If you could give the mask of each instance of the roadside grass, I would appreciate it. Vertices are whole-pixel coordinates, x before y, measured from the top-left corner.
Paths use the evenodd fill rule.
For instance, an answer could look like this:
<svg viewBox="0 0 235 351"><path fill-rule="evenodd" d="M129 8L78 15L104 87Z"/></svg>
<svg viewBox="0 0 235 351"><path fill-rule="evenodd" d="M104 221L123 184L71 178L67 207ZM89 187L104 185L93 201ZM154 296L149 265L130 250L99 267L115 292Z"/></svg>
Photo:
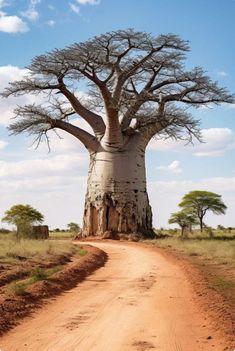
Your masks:
<svg viewBox="0 0 235 351"><path fill-rule="evenodd" d="M0 264L6 264L12 266L16 266L20 264L22 260L27 262L30 268L31 262L35 265L35 261L38 266L34 268L26 279L17 279L4 286L4 292L10 296L16 296L25 295L27 287L39 281L50 279L54 274L62 270L66 264L58 264L48 268L44 268L40 267L40 263L48 261L52 258L64 256L83 257L89 252L81 247L70 242L55 240L54 241L46 240L42 241L38 240L22 240L19 242L16 241L13 235L1 236L0 234Z"/></svg>
<svg viewBox="0 0 235 351"><path fill-rule="evenodd" d="M6 285L4 289L6 294L12 296L17 296L24 295L26 292L27 287L37 282L38 281L46 280L50 279L53 275L62 270L65 266L65 264L63 265L57 265L50 268L46 268L36 267L32 272L29 278L22 280L18 281L14 281L11 283ZM88 251L78 246L75 247L75 251L74 253L76 257L81 257L85 256L88 252Z"/></svg>
<svg viewBox="0 0 235 351"><path fill-rule="evenodd" d="M231 240L235 239L235 229L228 230L228 229L223 230L215 229L211 228L213 229L207 230L205 230L201 233L199 229L195 229L190 233L188 234L188 238L191 239L199 239L208 240L212 239L223 240ZM157 236L162 237L166 236L167 237L180 237L181 233L181 229L167 229L161 228L159 229L155 229L155 232ZM209 232L211 232L212 236L209 235Z"/></svg>
<svg viewBox="0 0 235 351"><path fill-rule="evenodd" d="M233 281L228 280L220 277L221 278L216 277L218 278L214 279L213 284L214 287L217 291L222 293L226 290L230 289L235 288L235 282Z"/></svg>
<svg viewBox="0 0 235 351"><path fill-rule="evenodd" d="M69 231L50 231L49 234L49 239L70 239L70 240L74 238L76 235L76 233Z"/></svg>
<svg viewBox="0 0 235 351"><path fill-rule="evenodd" d="M151 240L151 243L155 244L156 246L174 249L190 256L202 256L202 257L213 261L219 264L229 264L230 266L235 268L235 240L221 240L211 239L209 240L201 238L193 239L182 240L177 237L166 237L168 238Z"/></svg>
<svg viewBox="0 0 235 351"><path fill-rule="evenodd" d="M48 259L53 256L53 257L64 256L70 256L76 253L77 249L71 242L64 242L57 241L43 240L23 239L19 242L17 242L13 234L0 234L0 263L7 263L11 264L21 260L28 260L33 259L37 261L41 261L43 259Z"/></svg>
<svg viewBox="0 0 235 351"><path fill-rule="evenodd" d="M235 300L235 241L232 233L218 233L214 233L219 237L212 238L206 237L205 233L201 234L195 233L191 234L188 239L183 240L179 238L179 234L175 234L174 238L166 232L164 234L169 236L165 238L147 241L159 247L189 256L194 264L196 264L203 272L206 277L208 286L216 291L227 299L234 308Z"/></svg>
<svg viewBox="0 0 235 351"><path fill-rule="evenodd" d="M5 291L7 295L17 295L17 296L25 294L27 287L37 282L38 281L46 280L53 276L56 273L62 270L64 266L65 265L58 265L51 268L45 269L38 267L34 269L30 277L22 281L15 281L5 286Z"/></svg>

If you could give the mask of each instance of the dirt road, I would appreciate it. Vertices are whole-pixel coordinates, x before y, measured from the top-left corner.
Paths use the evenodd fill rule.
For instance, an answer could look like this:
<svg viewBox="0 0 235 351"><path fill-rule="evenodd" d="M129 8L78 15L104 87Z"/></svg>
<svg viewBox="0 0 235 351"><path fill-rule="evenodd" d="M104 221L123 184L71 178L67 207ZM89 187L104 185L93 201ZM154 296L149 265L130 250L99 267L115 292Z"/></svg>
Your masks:
<svg viewBox="0 0 235 351"><path fill-rule="evenodd" d="M26 319L16 328L0 339L0 351L126 351L141 351L150 350L175 351L213 351L223 351L225 346L224 341L215 334L207 318L196 304L192 289L180 267L150 248L141 247L136 244L114 243L93 243L108 253L109 259L105 266L94 273L85 281L73 289L56 298L37 312L33 316Z"/></svg>

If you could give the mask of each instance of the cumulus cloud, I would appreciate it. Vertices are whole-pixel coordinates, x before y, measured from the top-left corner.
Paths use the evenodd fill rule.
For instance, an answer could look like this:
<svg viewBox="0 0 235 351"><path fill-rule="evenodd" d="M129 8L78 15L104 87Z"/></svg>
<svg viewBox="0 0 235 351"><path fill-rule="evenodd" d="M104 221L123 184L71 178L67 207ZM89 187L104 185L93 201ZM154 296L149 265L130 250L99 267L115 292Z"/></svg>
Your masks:
<svg viewBox="0 0 235 351"><path fill-rule="evenodd" d="M209 128L211 129L206 129L202 130L202 135L203 139L205 142L196 146L196 149L194 153L197 156L221 156L227 151L235 148L235 134L231 129L227 128Z"/></svg>
<svg viewBox="0 0 235 351"><path fill-rule="evenodd" d="M15 15L7 15L5 12L1 11L0 12L0 32L11 33L23 33L28 31L29 29L27 25L22 19Z"/></svg>
<svg viewBox="0 0 235 351"><path fill-rule="evenodd" d="M225 216L216 216L212 214L208 214L205 219L206 223L213 226L220 224L227 226L235 226L234 214L235 208L235 177L213 177L211 178L207 178L196 181L187 180L177 181L154 181L148 183L148 189L151 205L153 209L153 216L154 225L158 227L163 226L168 226L168 220L171 213L179 210L178 205L185 194L190 191L195 190L202 190L211 191L220 194L228 209Z"/></svg>
<svg viewBox="0 0 235 351"><path fill-rule="evenodd" d="M235 135L234 131L229 128L210 128L201 130L203 142L202 144L197 141L196 140L194 145L186 145L182 140L177 142L171 139L163 140L152 140L149 145L149 149L162 151L185 152L190 152L194 155L199 157L212 156L222 156L226 152L230 150L235 149Z"/></svg>
<svg viewBox="0 0 235 351"><path fill-rule="evenodd" d="M73 174L82 173L87 166L87 161L88 157L85 157L85 154L81 153L74 153L70 154L63 154L52 156L45 159L42 158L38 159L31 159L12 162L4 161L0 161L0 179L20 178L24 177L31 178L42 178L49 175L53 176L58 174L60 175L64 175L68 173L72 176Z"/></svg>
<svg viewBox="0 0 235 351"><path fill-rule="evenodd" d="M41 1L42 0L30 0L29 3L28 7L26 11L21 12L22 16L26 17L27 18L31 21L36 21L39 17L39 13L36 8L37 6Z"/></svg>
<svg viewBox="0 0 235 351"><path fill-rule="evenodd" d="M33 103L40 100L40 97L28 94L27 95L18 97L16 98L12 97L1 99L0 108L0 124L5 126L9 124L11 118L12 118L14 109L17 105L21 105ZM8 65L10 66L0 66L0 92L2 92L9 82L16 80L20 80L24 78L28 73L28 69L20 69L19 67Z"/></svg>
<svg viewBox="0 0 235 351"><path fill-rule="evenodd" d="M62 227L72 221L81 222L86 185L88 162L88 155L80 152L66 154L50 155L45 154L36 159L23 159L19 161L0 161L0 185L1 213L3 213L14 204L21 203L29 203L46 215L46 224L51 226Z"/></svg>
<svg viewBox="0 0 235 351"><path fill-rule="evenodd" d="M180 166L180 162L178 160L174 160L173 162L168 165L164 166L166 165L162 165L156 168L160 170L165 170L171 172L175 174L178 174L182 173L182 170Z"/></svg>

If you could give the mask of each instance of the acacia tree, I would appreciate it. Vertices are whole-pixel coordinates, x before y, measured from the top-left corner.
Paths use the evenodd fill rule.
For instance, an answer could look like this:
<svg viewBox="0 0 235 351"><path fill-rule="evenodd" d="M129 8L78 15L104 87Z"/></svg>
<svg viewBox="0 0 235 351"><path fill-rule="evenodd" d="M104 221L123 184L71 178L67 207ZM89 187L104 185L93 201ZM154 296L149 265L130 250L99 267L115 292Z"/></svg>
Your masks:
<svg viewBox="0 0 235 351"><path fill-rule="evenodd" d="M171 34L154 37L144 32L136 32L130 29L107 33L82 43L76 43L64 49L56 49L46 54L34 58L29 68L29 74L25 79L10 84L2 96L17 96L30 93L43 95L46 103L34 104L17 107L15 111L15 121L8 127L13 134L25 132L36 135L37 144L45 137L48 141L48 131L61 129L73 135L87 148L90 156L90 164L84 214L83 235L99 235L108 230L127 233L138 232L145 236L152 235L152 213L148 198L146 187L145 160L145 151L149 142L154 136L168 138L183 139L191 142L194 137L200 138L199 122L190 115L188 108L214 103L218 104L223 102L232 103L234 99L225 89L221 88L206 75L201 68L197 67L189 71L184 68L185 53L189 50L188 43L175 35ZM90 133L74 124L74 117L79 117L87 122L94 132ZM81 90L90 96L86 99L81 98Z"/></svg>
<svg viewBox="0 0 235 351"><path fill-rule="evenodd" d="M2 221L16 226L16 236L18 241L22 235L24 235L29 236L31 228L34 223L42 223L44 218L44 216L38 211L31 206L29 205L18 204L13 206L8 210L5 212L5 216L3 217Z"/></svg>
<svg viewBox="0 0 235 351"><path fill-rule="evenodd" d="M171 216L169 219L168 223L170 224L174 224L174 223L178 224L181 228L181 238L187 238L187 232L186 234L187 229L191 228L193 224L195 224L198 222L194 213L187 212L182 210L171 214Z"/></svg>
<svg viewBox="0 0 235 351"><path fill-rule="evenodd" d="M78 224L74 222L70 222L67 226L69 231L76 233L78 233L80 231L80 227L79 224Z"/></svg>
<svg viewBox="0 0 235 351"><path fill-rule="evenodd" d="M226 209L227 209L226 205L222 201L221 197L222 196L215 193L206 191L202 191L196 190L197 191L192 191L188 193L183 197L182 201L179 205L182 209L192 213L192 214L196 215L199 221L200 226L200 230L202 233L203 229L203 219L207 212L210 211L217 215L221 214L225 214Z"/></svg>

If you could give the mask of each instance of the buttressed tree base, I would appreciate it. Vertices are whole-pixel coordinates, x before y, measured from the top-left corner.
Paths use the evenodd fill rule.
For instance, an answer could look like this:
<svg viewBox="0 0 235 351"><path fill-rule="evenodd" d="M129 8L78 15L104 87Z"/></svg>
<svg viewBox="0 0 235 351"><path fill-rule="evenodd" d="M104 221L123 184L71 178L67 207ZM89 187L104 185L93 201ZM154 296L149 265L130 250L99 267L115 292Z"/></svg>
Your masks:
<svg viewBox="0 0 235 351"><path fill-rule="evenodd" d="M42 94L46 104L21 106L15 109L16 118L9 128L13 134L25 132L36 135L36 139L39 144L44 136L47 140L49 130L61 129L73 135L87 148L90 158L90 164L84 214L83 235L101 235L108 230L119 233L138 233L145 238L153 236L152 223L152 214L146 187L145 156L146 147L153 137L183 139L191 142L195 138L200 139L199 122L190 115L190 108L213 103L218 104L223 102L232 103L234 98L224 88L220 88L206 76L202 69L197 67L188 72L184 66L185 54L189 49L187 42L172 34L155 37L144 32L139 32L129 29L107 33L82 43L76 43L64 49L56 49L49 53L34 58L29 68L29 73L23 80L11 83L5 90L3 96L18 96L24 94ZM93 135L73 124L75 117L84 119L93 130ZM81 98L81 91L86 92L86 98Z"/></svg>

